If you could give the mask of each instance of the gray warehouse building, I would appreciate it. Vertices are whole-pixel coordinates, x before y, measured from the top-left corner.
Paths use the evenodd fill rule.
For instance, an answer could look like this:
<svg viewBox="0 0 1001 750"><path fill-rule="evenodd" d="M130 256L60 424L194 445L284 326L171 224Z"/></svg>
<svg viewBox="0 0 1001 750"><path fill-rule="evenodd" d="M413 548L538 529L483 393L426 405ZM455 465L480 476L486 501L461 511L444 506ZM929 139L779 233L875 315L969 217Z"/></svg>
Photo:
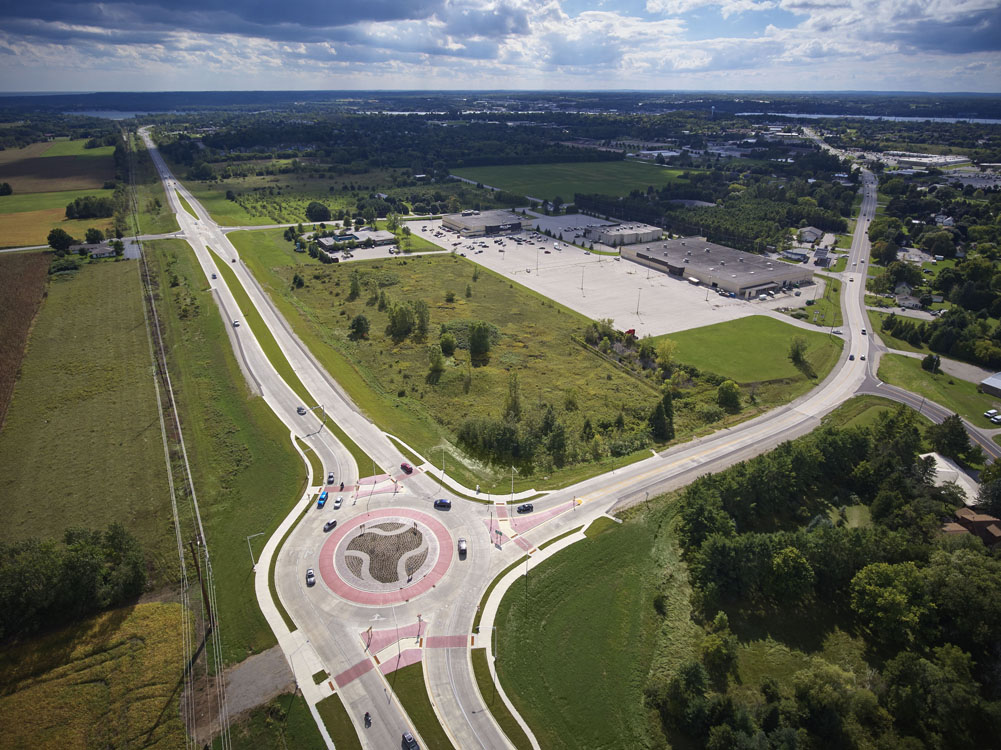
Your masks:
<svg viewBox="0 0 1001 750"><path fill-rule="evenodd" d="M694 283L731 293L740 298L752 298L767 291L811 282L814 274L809 266L790 264L709 242L699 236L672 240L646 243L621 248L620 254L626 259Z"/></svg>
<svg viewBox="0 0 1001 750"><path fill-rule="evenodd" d="M463 237L504 234L516 232L522 230L522 218L512 212L501 210L491 210L480 212L464 212L460 214L450 214L442 216L442 223L445 228L456 231Z"/></svg>
<svg viewBox="0 0 1001 750"><path fill-rule="evenodd" d="M990 395L997 397L1001 397L1001 373L997 373L981 381L980 386L981 391Z"/></svg>
<svg viewBox="0 0 1001 750"><path fill-rule="evenodd" d="M591 227L585 228L585 238L589 240L613 247L653 241L660 239L664 231L658 227L639 223L626 223L622 224Z"/></svg>

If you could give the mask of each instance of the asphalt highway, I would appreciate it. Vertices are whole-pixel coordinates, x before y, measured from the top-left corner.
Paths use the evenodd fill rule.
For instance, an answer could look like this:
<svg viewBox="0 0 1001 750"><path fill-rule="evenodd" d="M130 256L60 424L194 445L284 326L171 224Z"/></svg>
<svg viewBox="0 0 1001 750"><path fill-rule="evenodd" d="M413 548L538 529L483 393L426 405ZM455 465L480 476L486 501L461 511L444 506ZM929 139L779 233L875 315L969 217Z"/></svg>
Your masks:
<svg viewBox="0 0 1001 750"><path fill-rule="evenodd" d="M917 406L920 398L876 381L871 356L862 362L857 355L876 352L875 336L862 332L868 324L863 305L869 246L866 231L876 209L876 178L863 169L863 199L853 240L842 295L845 346L841 359L819 387L794 402L761 417L535 499L535 517L548 519L529 529L527 517L512 525L502 503L468 501L439 484L437 477L419 470L408 476L398 469L405 458L383 432L369 421L299 340L240 259L235 247L194 196L173 177L146 133L142 133L185 238L191 244L225 319L244 323L231 331L235 351L245 372L277 417L319 457L325 471L333 471L337 482L325 509L309 508L279 550L278 540L312 499L308 492L267 546L258 569L258 602L275 631L306 700L312 708L336 688L366 748L399 747L401 732L416 729L392 692L393 675L384 676L381 667L388 661L420 647L428 691L440 722L458 749L513 747L486 708L476 686L468 647L489 646L489 636L472 633L472 624L483 592L500 571L527 553L536 558L540 543L598 518L617 506L634 503L760 453L815 428L821 417L858 392L873 392ZM397 602L359 603L336 593L321 574L321 564L330 559L324 522L336 518L343 529L389 512L429 516L446 528L445 545L466 538L470 549L464 560L454 553L432 588L411 597L403 588ZM270 363L218 268L223 263L232 270L312 400L305 405ZM315 409L300 417L296 408L320 406L377 464L358 467L351 455L321 423ZM267 586L267 564L275 554L275 585L280 601L298 627L290 632L278 613ZM372 633L396 628L407 635L373 652ZM452 510L438 511L431 507L435 498L451 498ZM304 581L307 567L316 570L320 580L310 588ZM942 408L925 402L922 412L943 418ZM331 678L315 686L311 676L322 668ZM178 191L198 215L195 219L181 205L174 192ZM374 716L370 729L361 723L365 710ZM984 449L996 457L998 448L988 439ZM342 494L344 506L334 511L333 498ZM380 476L377 482L359 484L360 477ZM503 544L497 545L496 529L503 531ZM325 479L313 477L314 491Z"/></svg>

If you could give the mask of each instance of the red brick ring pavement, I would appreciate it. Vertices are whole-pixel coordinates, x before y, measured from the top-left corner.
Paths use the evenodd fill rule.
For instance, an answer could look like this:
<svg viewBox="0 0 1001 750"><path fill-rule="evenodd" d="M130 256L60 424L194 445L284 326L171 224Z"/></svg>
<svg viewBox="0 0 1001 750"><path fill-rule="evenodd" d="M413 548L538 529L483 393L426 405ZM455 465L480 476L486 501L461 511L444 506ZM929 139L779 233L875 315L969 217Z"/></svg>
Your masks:
<svg viewBox="0 0 1001 750"><path fill-rule="evenodd" d="M404 508L386 508L359 515L337 527L321 548L318 565L321 578L334 593L345 600L358 604L383 606L408 601L429 591L447 572L453 557L453 547L451 537L444 525L428 514ZM439 549L438 558L433 567L422 579L395 591L377 592L363 591L352 586L339 575L334 564L334 554L340 542L353 530L362 524L367 524L378 518L408 518L422 524L436 536Z"/></svg>

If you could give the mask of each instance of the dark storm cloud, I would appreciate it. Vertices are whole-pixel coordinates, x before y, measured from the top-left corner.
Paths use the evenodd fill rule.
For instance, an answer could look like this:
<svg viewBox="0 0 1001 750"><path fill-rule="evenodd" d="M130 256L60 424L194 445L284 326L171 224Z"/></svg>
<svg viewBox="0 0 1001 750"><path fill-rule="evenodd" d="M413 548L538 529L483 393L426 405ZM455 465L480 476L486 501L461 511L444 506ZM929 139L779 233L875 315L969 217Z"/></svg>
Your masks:
<svg viewBox="0 0 1001 750"><path fill-rule="evenodd" d="M958 54L974 52L995 52L1001 50L1001 8L993 8L947 20L927 19L914 23L903 22L897 29L884 29L880 35L882 40L897 43L912 50Z"/></svg>

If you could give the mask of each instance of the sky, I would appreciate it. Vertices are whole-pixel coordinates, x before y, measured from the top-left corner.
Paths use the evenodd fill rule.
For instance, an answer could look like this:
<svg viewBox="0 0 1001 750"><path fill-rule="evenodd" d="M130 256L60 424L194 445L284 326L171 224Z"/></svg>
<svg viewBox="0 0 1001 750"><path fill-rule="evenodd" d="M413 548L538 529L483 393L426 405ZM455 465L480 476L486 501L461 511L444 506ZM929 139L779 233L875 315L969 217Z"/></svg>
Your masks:
<svg viewBox="0 0 1001 750"><path fill-rule="evenodd" d="M1001 0L281 0L0 0L0 91L314 90L327 89L596 89L814 91L832 90L1001 92Z"/></svg>

